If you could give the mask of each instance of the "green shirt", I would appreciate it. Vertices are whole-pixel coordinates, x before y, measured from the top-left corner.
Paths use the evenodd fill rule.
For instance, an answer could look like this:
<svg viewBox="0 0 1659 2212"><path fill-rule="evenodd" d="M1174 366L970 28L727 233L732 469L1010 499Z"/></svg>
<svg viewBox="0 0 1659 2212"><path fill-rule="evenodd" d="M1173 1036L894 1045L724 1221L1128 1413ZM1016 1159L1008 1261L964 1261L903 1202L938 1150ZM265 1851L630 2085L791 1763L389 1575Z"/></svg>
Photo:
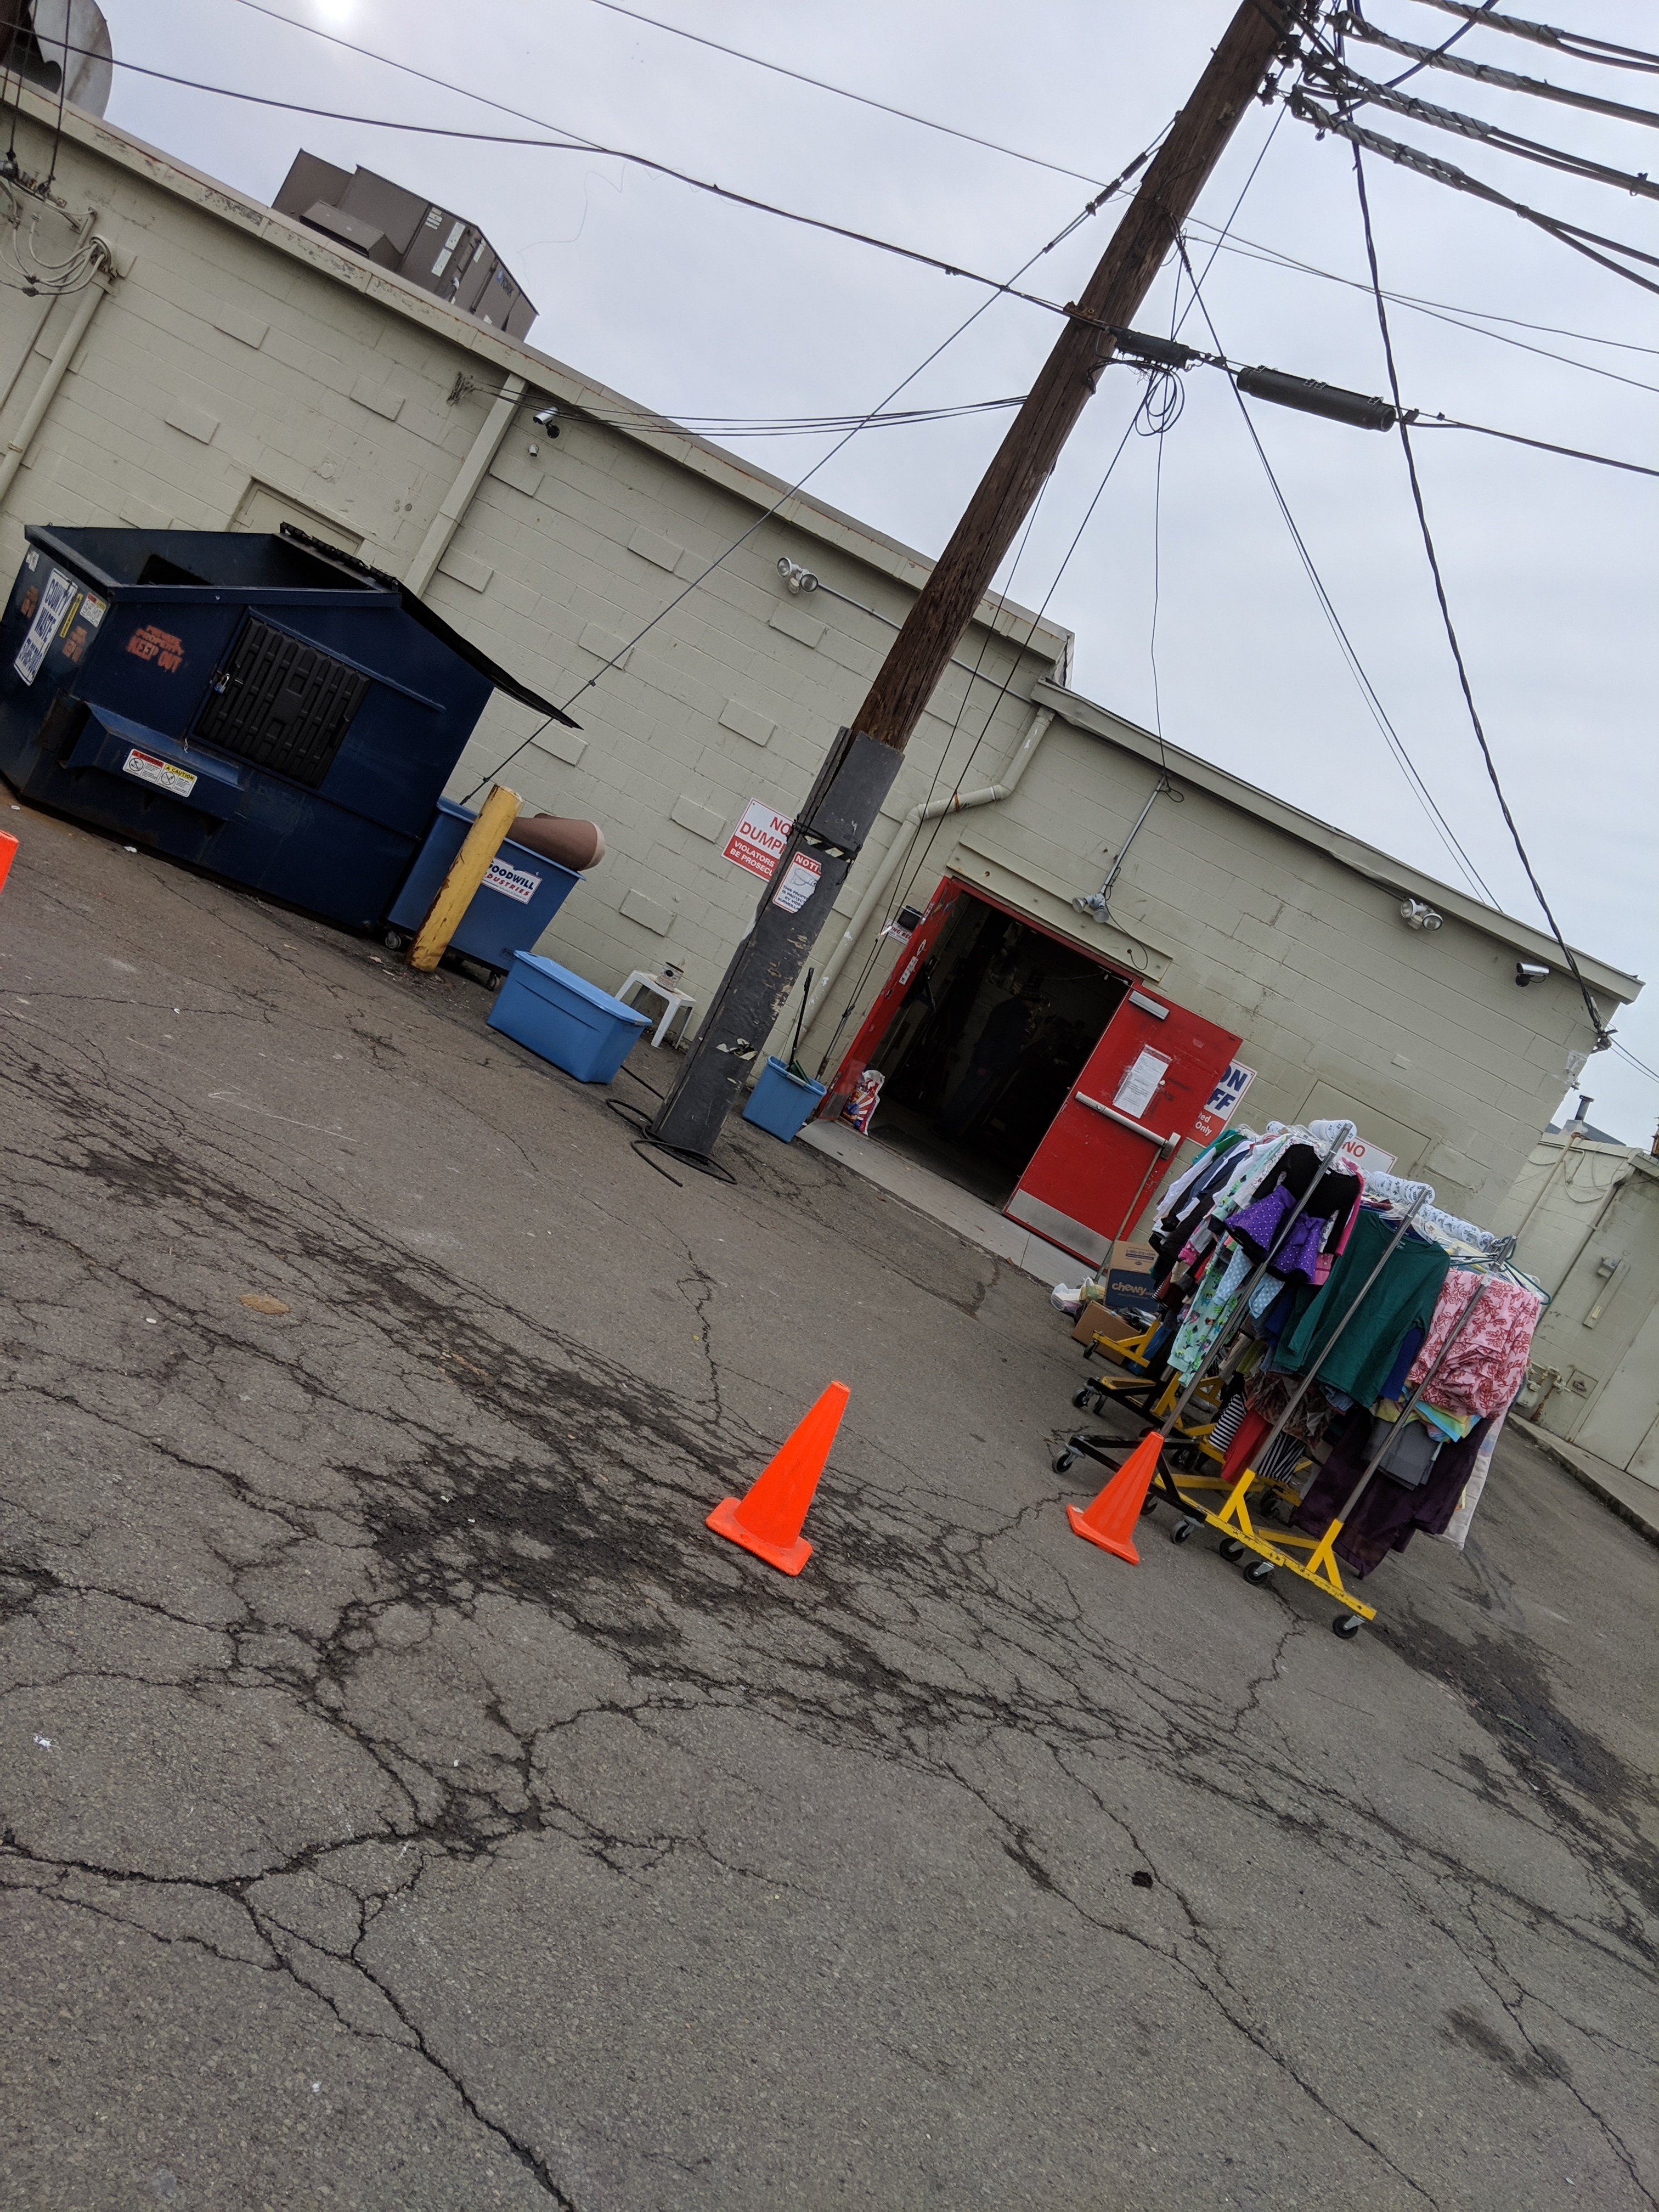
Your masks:
<svg viewBox="0 0 1659 2212"><path fill-rule="evenodd" d="M1321 1356L1391 1241L1399 1225L1362 1206L1347 1243L1322 1287L1304 1286L1296 1293L1291 1322L1281 1336L1273 1365L1297 1375L1316 1365L1319 1381L1364 1404L1373 1404L1409 1328L1429 1326L1450 1260L1447 1254L1409 1234L1396 1247L1328 1359Z"/></svg>

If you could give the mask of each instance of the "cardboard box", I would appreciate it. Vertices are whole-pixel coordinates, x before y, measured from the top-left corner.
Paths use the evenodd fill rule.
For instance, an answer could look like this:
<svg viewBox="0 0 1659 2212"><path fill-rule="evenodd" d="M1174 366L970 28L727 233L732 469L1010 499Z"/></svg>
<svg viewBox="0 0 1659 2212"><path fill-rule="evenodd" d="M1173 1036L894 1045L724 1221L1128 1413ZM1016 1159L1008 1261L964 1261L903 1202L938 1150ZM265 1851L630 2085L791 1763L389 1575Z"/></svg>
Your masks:
<svg viewBox="0 0 1659 2212"><path fill-rule="evenodd" d="M1151 1300L1158 1257L1150 1244L1120 1240L1112 1245L1105 1277L1109 1297L1136 1302Z"/></svg>

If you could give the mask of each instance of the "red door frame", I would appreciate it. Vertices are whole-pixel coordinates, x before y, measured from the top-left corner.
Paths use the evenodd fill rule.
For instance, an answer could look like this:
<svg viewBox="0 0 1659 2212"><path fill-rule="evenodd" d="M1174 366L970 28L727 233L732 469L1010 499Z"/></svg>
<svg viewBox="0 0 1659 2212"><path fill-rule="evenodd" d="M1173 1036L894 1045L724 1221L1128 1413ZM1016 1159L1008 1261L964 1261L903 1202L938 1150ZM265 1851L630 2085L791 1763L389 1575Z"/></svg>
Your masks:
<svg viewBox="0 0 1659 2212"><path fill-rule="evenodd" d="M815 1118L836 1119L851 1097L866 1066L871 1065L920 963L944 934L944 927L957 917L963 895L995 909L1053 941L1080 953L1107 973L1133 985L1146 980L1133 970L1109 958L949 870L939 881L918 925L840 1063ZM948 908L940 906L947 893L955 894Z"/></svg>

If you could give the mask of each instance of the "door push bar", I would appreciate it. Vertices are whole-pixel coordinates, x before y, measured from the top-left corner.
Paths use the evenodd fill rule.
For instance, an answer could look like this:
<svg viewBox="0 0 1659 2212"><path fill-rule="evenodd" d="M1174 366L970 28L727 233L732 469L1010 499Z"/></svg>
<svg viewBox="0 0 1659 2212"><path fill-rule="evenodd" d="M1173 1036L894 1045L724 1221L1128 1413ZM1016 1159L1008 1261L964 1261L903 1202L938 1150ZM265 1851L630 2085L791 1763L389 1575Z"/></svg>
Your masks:
<svg viewBox="0 0 1659 2212"><path fill-rule="evenodd" d="M1177 1150L1182 1140L1178 1134L1161 1135L1129 1116L1080 1092L1074 1093L1076 1103L1125 1128L1153 1142L1163 1154L1167 1155Z"/></svg>

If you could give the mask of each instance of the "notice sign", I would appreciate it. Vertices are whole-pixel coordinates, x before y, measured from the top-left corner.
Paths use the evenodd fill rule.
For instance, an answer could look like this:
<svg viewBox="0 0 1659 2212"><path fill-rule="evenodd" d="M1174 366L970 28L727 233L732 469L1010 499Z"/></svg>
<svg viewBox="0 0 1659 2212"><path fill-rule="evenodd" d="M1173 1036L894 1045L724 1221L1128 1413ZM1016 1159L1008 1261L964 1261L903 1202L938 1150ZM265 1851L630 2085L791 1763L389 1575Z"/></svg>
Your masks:
<svg viewBox="0 0 1659 2212"><path fill-rule="evenodd" d="M541 875L528 870L514 866L497 856L492 862L483 880L483 886L526 905L531 902L544 880Z"/></svg>
<svg viewBox="0 0 1659 2212"><path fill-rule="evenodd" d="M1218 1082L1206 1105L1197 1116L1191 1134L1200 1144L1208 1145L1230 1121L1240 1101L1254 1079L1256 1072L1234 1060Z"/></svg>
<svg viewBox="0 0 1659 2212"><path fill-rule="evenodd" d="M798 853L790 861L771 902L791 914L798 913L818 888L822 875L822 864L815 858Z"/></svg>
<svg viewBox="0 0 1659 2212"><path fill-rule="evenodd" d="M724 858L765 878L770 877L783 852L793 823L762 801L751 800L724 848Z"/></svg>
<svg viewBox="0 0 1659 2212"><path fill-rule="evenodd" d="M13 664L24 683L32 685L58 624L64 616L74 591L70 577L53 568L46 583L33 621Z"/></svg>
<svg viewBox="0 0 1659 2212"><path fill-rule="evenodd" d="M193 790L198 781L197 776L151 753L135 748L129 751L123 763L124 773L180 798L187 797Z"/></svg>
<svg viewBox="0 0 1659 2212"><path fill-rule="evenodd" d="M1121 1077L1111 1103L1115 1110L1136 1119L1142 1117L1161 1083L1170 1063L1167 1057L1144 1048Z"/></svg>

